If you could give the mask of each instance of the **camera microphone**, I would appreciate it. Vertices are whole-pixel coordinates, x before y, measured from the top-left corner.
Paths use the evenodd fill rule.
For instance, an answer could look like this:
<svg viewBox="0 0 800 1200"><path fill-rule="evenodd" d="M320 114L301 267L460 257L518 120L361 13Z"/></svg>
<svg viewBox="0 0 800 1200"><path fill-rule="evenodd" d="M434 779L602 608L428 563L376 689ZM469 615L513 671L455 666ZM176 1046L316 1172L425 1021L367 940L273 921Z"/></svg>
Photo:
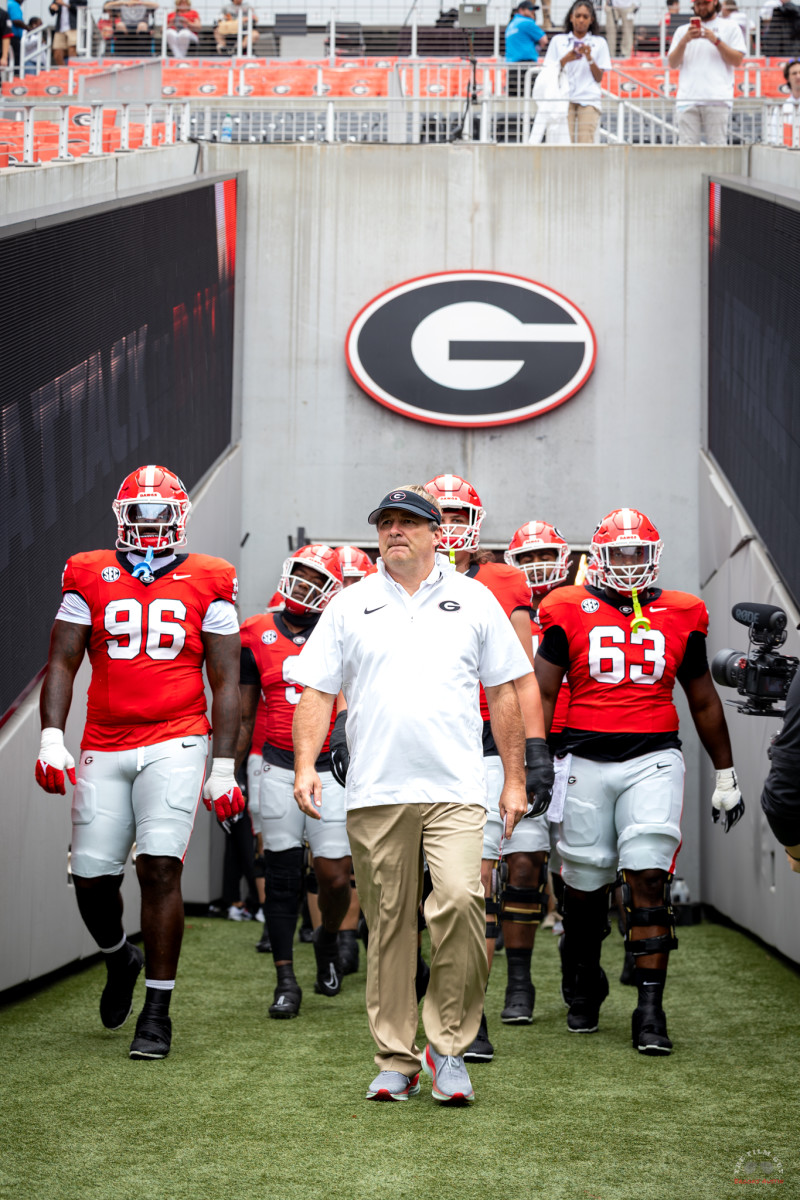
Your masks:
<svg viewBox="0 0 800 1200"><path fill-rule="evenodd" d="M732 607L732 616L735 621L749 627L753 626L776 633L780 633L786 628L787 620L786 613L780 607L753 602L739 602Z"/></svg>

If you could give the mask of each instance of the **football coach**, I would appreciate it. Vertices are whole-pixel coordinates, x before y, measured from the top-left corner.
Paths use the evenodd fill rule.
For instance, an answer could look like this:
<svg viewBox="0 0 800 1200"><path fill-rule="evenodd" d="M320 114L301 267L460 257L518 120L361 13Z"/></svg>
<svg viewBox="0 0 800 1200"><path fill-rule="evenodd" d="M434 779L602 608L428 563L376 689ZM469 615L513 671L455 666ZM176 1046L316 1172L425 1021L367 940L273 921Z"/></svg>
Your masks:
<svg viewBox="0 0 800 1200"><path fill-rule="evenodd" d="M366 1004L380 1072L367 1091L367 1099L403 1100L418 1093L420 1065L431 1076L435 1100L469 1102L475 1097L461 1054L477 1035L487 977L484 900L480 871L486 796L478 690L482 682L506 779L500 802L508 836L527 810L524 728L513 681L531 672L531 666L504 611L486 587L458 572L437 552L443 516L436 500L418 484L392 489L367 518L377 528L380 553L376 572L332 599L294 666L292 679L305 687L294 718L295 798L305 814L320 817L321 783L314 766L330 723L333 702L341 689L347 702L347 823L358 890L369 929ZM431 974L422 1014L428 1043L422 1056L415 1042L418 1020L416 993L417 914L422 892L423 850L434 888L424 908L431 939Z"/></svg>

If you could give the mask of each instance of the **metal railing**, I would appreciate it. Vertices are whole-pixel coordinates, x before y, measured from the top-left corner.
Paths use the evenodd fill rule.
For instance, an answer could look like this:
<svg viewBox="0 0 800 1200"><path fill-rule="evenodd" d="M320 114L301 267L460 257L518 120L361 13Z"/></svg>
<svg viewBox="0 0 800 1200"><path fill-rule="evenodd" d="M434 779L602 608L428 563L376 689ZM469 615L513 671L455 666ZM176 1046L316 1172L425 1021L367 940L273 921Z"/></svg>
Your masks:
<svg viewBox="0 0 800 1200"><path fill-rule="evenodd" d="M191 116L189 102L160 102L154 103L126 103L110 105L103 102L90 103L87 107L88 143L88 156L95 157L110 153L129 152L135 149L151 149L159 145L167 146L188 142L191 135ZM12 165L28 167L37 165L37 122L40 134L46 124L48 139L52 124L57 124L57 155L47 160L62 163L75 161L69 150L70 143L75 140L76 132L70 110L75 108L72 102L44 103L40 101L2 105L0 112L4 117L22 121L22 144L20 157L15 156ZM141 144L131 145L133 124L143 126ZM119 131L119 144L109 147L105 136L111 128ZM115 112L115 124L111 127L103 116L111 111ZM156 140L153 132L158 125L163 129L163 139ZM49 117L55 113L55 123ZM85 143L85 136L78 139Z"/></svg>

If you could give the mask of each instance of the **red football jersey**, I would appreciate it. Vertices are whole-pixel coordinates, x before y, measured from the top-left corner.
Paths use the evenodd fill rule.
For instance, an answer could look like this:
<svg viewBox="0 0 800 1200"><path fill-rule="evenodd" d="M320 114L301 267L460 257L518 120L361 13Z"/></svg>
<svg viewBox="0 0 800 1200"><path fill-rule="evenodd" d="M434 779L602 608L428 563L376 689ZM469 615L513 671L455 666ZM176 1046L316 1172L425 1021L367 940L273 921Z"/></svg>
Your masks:
<svg viewBox="0 0 800 1200"><path fill-rule="evenodd" d="M243 648L251 649L261 680L261 701L265 712L263 734L259 742L253 737L253 748L260 748L264 742L293 753L292 724L295 708L304 689L291 681L289 671L310 634L285 635L275 621L276 614L266 613L249 618L241 624L240 634ZM335 705L331 722L321 753L328 752L330 732L335 718Z"/></svg>
<svg viewBox="0 0 800 1200"><path fill-rule="evenodd" d="M516 568L500 563L489 562L471 566L466 573L470 577L475 578L489 589L501 605L509 618L514 611L520 608L528 610L530 606L530 590L523 572ZM480 690L480 702L481 714L484 721L490 721L490 716L484 690L481 685Z"/></svg>
<svg viewBox="0 0 800 1200"><path fill-rule="evenodd" d="M200 631L207 610L214 600L235 601L238 589L234 566L221 559L198 554L180 555L148 585L133 577L127 557L110 550L76 554L66 562L61 590L79 594L89 607L92 621L89 649L92 671L82 749L123 750L157 743L181 736L209 732L202 667L205 653Z"/></svg>
<svg viewBox="0 0 800 1200"><path fill-rule="evenodd" d="M570 699L570 689L566 675L562 683L556 702L550 730L551 735L559 733L566 727L567 717ZM533 651L534 657L538 651L543 633L542 627L532 614L531 624Z"/></svg>
<svg viewBox="0 0 800 1200"><path fill-rule="evenodd" d="M566 724L573 729L597 732L630 733L653 733L678 731L679 721L672 694L691 632L708 633L708 615L703 601L688 593L661 590L641 609L652 625L649 631L631 631L632 609L623 613L613 604L597 596L583 586L557 588L542 600L537 617L545 633L553 625L563 628L569 644L568 677L571 695Z"/></svg>

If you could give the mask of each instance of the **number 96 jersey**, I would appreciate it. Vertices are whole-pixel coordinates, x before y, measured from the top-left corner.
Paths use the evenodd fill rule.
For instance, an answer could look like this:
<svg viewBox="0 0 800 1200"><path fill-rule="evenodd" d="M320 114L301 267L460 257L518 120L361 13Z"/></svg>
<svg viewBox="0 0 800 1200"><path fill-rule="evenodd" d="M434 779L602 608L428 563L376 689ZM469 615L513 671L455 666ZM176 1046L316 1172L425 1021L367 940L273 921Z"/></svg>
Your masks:
<svg viewBox="0 0 800 1200"><path fill-rule="evenodd" d="M671 696L692 633L707 636L708 618L704 602L691 594L654 588L640 597L642 612L650 623L650 630L631 630L633 610L622 596L613 601L597 589L586 586L571 586L556 589L542 599L537 617L545 633L545 647L565 635L568 649L568 675L570 695L567 725L570 729L615 733L654 733L676 731L680 722Z"/></svg>
<svg viewBox="0 0 800 1200"><path fill-rule="evenodd" d="M126 555L107 550L75 554L66 564L62 584L65 600L71 592L82 598L88 610L85 624L92 620L89 647L92 675L88 693L87 720L81 745L83 749L121 750L150 745L185 735L205 734L210 730L203 677L204 646L201 634L209 608L217 600L233 604L237 591L235 568L224 560L198 554L176 555L165 568L156 569L149 585L133 576Z"/></svg>

